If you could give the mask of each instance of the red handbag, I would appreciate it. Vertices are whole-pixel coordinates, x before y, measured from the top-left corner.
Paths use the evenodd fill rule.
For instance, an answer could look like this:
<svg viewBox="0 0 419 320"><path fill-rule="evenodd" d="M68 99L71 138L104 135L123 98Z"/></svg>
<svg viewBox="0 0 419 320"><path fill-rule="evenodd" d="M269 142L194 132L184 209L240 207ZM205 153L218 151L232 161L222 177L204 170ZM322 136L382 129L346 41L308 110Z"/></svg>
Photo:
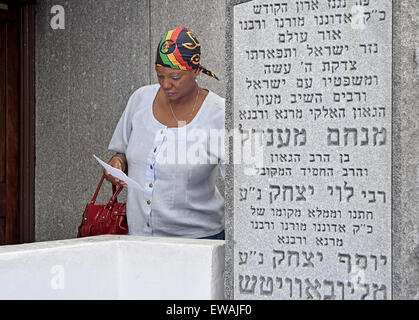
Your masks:
<svg viewBox="0 0 419 320"><path fill-rule="evenodd" d="M106 176L103 176L90 203L86 205L83 215L82 222L78 228L77 238L109 234L128 234L128 228L126 214L126 203L118 203L117 198L123 187L116 188L113 184L113 194L106 205L97 205L95 204L98 193Z"/></svg>

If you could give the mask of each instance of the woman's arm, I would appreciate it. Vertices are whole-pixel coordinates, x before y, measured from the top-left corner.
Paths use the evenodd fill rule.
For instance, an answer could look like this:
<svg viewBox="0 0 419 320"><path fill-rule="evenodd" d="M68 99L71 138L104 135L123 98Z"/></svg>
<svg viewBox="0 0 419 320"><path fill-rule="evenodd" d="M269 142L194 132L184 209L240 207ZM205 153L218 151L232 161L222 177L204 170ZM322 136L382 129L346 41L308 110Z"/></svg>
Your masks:
<svg viewBox="0 0 419 320"><path fill-rule="evenodd" d="M108 163L109 165L126 173L128 168L127 164L127 160L125 154L120 153L116 153L118 154L113 155ZM105 169L103 171L105 178L113 184L117 186L121 186L126 187L126 183L114 177Z"/></svg>

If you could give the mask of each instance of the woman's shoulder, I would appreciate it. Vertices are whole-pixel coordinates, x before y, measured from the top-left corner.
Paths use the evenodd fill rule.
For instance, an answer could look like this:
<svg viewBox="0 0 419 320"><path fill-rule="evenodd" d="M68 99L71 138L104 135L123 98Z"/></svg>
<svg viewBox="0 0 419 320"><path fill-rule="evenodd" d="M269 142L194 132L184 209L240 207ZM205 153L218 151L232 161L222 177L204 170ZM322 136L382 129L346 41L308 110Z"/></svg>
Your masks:
<svg viewBox="0 0 419 320"><path fill-rule="evenodd" d="M210 90L207 97L209 105L214 108L218 111L220 111L224 112L225 110L225 99L220 96L214 92Z"/></svg>
<svg viewBox="0 0 419 320"><path fill-rule="evenodd" d="M206 98L205 105L205 116L199 118L207 124L210 128L224 128L225 116L225 99L221 97L213 91L209 91L209 92Z"/></svg>
<svg viewBox="0 0 419 320"><path fill-rule="evenodd" d="M155 94L158 89L158 85L147 85L141 87L137 89L132 93L131 94L128 100L127 107L128 112L132 114L140 110L145 109L142 107L150 103L150 101L154 100L154 98Z"/></svg>
<svg viewBox="0 0 419 320"><path fill-rule="evenodd" d="M155 94L156 90L158 90L159 86L158 84L153 84L151 85L146 85L141 87L137 89L132 93L130 98L132 99L146 97L150 96L154 94Z"/></svg>

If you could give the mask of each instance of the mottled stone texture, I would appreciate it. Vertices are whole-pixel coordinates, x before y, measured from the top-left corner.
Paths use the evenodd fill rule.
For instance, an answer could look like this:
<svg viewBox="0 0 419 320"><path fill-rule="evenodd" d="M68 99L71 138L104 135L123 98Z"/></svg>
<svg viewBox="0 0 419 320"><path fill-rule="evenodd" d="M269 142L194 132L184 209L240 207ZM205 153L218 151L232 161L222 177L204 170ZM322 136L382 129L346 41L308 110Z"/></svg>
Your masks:
<svg viewBox="0 0 419 320"><path fill-rule="evenodd" d="M35 233L36 241L40 241L75 238L85 204L90 201L101 176L101 169L92 155L94 154L107 161L111 155L107 148L110 138L132 92L139 87L156 82L154 67L155 49L164 31L182 25L191 29L201 42L203 54L202 61L205 66L217 74L221 82L201 74L199 82L203 88L207 88L224 97L225 93L224 39L225 29L225 0L208 1L204 0L175 1L153 0L73 0L59 2L48 0L39 0L37 5L36 28L36 187L35 195L36 227ZM58 4L65 9L65 30L53 30L50 25L52 7ZM105 187L99 195L98 203L102 203L109 198L111 191L109 183L104 183ZM223 194L224 190L223 181L219 178L216 183ZM126 195L124 190L119 201L124 201Z"/></svg>
<svg viewBox="0 0 419 320"><path fill-rule="evenodd" d="M190 28L198 36L203 48L202 63L221 78L220 82L201 76L200 84L231 101L233 84L225 78L232 70L232 66L224 61L231 61L232 5L248 1L238 0L227 0L227 9L224 0L209 1L205 0L170 1L164 0L141 1L135 0L74 0L61 2L66 14L65 30L52 30L49 23L52 16L50 9L58 2L49 0L39 0L37 5L36 76L36 241L74 238L84 205L90 200L101 172L92 155L108 158L107 146L114 128L131 92L143 85L155 82L153 67L155 45L162 33L168 28L184 25ZM419 299L419 209L417 204L419 197L419 176L418 153L419 146L418 111L418 9L419 3L415 0L394 0L393 5L393 62L393 252L393 299ZM226 174L226 233L227 239L226 270L227 298L232 298L233 245L233 166L228 166ZM233 128L232 115L227 103L226 128ZM102 201L110 192L110 187L106 185ZM225 28L228 41L223 40Z"/></svg>
<svg viewBox="0 0 419 320"><path fill-rule="evenodd" d="M393 299L419 299L419 209L418 205L419 193L419 175L418 152L419 147L418 90L418 23L419 3L414 0L393 0L393 118L392 191L393 195L392 214L392 252L393 258L392 275ZM234 247L233 231L234 221L233 211L234 207L234 190L232 185L234 170L232 166L227 168L226 193L226 291L226 298L234 299L233 285ZM233 58L233 52L231 48L233 44L233 7L237 4L248 2L248 0L227 0L226 9L226 60L230 62ZM233 89L232 65L227 64L227 70L226 99L227 103L226 122L227 128L233 128L233 116L231 112ZM230 147L230 160L233 154Z"/></svg>
<svg viewBox="0 0 419 320"><path fill-rule="evenodd" d="M226 169L225 190L225 198L226 202L225 213L226 219L225 223L226 229L226 258L225 281L226 299L234 299L234 245L235 245L233 236L234 234L234 165L228 165ZM231 133L234 128L233 99L234 94L233 71L234 73L233 62L234 54L233 56L234 46L233 38L234 30L234 13L233 9L235 5L242 3L248 2L251 0L226 0L226 26L225 47L226 55L225 60L230 63L226 63L226 73L227 77L226 82L226 128ZM233 140L229 139L226 143L227 150L226 151L226 156L228 156L228 163L234 163L233 154Z"/></svg>
<svg viewBox="0 0 419 320"><path fill-rule="evenodd" d="M90 201L101 176L101 169L92 155L95 154L106 160L110 157L107 147L113 131L130 95L136 88L149 83L149 25L148 2L133 0L118 1L72 0L59 3L65 8L65 30L53 30L50 26L51 8L57 1L38 1L36 21L36 177L35 203L36 219L35 238L39 241L75 238L85 204ZM111 190L107 182L98 199L101 203L109 198Z"/></svg>
<svg viewBox="0 0 419 320"><path fill-rule="evenodd" d="M393 234L393 299L419 299L419 208L418 204L419 194L419 163L418 159L419 149L418 74L418 52L419 35L417 31L419 27L418 19L419 9L419 4L416 0L403 1L393 1L393 88Z"/></svg>

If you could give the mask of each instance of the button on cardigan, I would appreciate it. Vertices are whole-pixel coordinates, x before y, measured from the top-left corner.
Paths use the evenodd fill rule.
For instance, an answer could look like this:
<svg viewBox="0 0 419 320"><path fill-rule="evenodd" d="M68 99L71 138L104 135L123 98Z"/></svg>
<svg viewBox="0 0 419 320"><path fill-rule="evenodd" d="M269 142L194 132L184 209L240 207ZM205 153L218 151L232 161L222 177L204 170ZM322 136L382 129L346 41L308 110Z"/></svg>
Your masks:
<svg viewBox="0 0 419 320"><path fill-rule="evenodd" d="M225 108L225 100L214 93L210 91L193 120L182 128L169 128L158 121L153 114L153 103L160 87L156 84L140 88L132 94L114 132L109 145L109 150L125 154L128 162L128 176L136 181L142 186L143 190L127 188L127 215L129 234L143 236L199 238L219 234L224 228L224 199L217 188L215 182L219 168L223 179L225 175L224 146Z"/></svg>

